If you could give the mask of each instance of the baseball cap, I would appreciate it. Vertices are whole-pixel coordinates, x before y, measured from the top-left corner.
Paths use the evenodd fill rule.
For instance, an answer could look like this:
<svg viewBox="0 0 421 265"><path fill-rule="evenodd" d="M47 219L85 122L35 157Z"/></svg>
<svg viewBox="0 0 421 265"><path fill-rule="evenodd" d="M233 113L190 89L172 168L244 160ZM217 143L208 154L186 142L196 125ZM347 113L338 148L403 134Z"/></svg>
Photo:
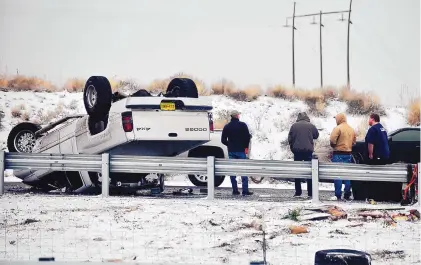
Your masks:
<svg viewBox="0 0 421 265"><path fill-rule="evenodd" d="M230 116L233 117L240 115L240 112L236 110L232 110L234 111L231 111Z"/></svg>

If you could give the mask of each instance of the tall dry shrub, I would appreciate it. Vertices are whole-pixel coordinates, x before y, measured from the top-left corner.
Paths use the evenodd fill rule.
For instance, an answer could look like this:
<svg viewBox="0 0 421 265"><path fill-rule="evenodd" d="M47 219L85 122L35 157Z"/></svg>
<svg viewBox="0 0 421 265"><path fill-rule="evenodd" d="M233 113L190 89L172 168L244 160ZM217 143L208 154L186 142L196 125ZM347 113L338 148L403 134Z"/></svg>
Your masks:
<svg viewBox="0 0 421 265"><path fill-rule="evenodd" d="M76 92L82 92L84 88L86 81L85 79L77 78L71 78L66 81L64 87L65 90L71 93Z"/></svg>
<svg viewBox="0 0 421 265"><path fill-rule="evenodd" d="M420 109L421 105L420 98L414 100L409 104L408 111L407 121L409 125L414 126L420 126Z"/></svg>
<svg viewBox="0 0 421 265"><path fill-rule="evenodd" d="M358 92L353 90L349 90L346 88L342 88L339 93L339 100L347 103L348 107L347 112L351 114L358 115L366 115L374 112L380 115L386 115L384 108L381 106L380 101L377 96L372 93L366 92L367 93L362 92Z"/></svg>
<svg viewBox="0 0 421 265"><path fill-rule="evenodd" d="M232 81L225 79L221 79L220 81L216 82L211 85L211 93L215 95L228 95L238 90L236 86Z"/></svg>
<svg viewBox="0 0 421 265"><path fill-rule="evenodd" d="M3 79L2 82L3 87L5 85L7 90L12 91L24 91L45 92L53 92L57 90L57 87L55 86L50 82L37 77L29 77L22 75L16 75L9 79ZM7 85L6 83L7 80Z"/></svg>

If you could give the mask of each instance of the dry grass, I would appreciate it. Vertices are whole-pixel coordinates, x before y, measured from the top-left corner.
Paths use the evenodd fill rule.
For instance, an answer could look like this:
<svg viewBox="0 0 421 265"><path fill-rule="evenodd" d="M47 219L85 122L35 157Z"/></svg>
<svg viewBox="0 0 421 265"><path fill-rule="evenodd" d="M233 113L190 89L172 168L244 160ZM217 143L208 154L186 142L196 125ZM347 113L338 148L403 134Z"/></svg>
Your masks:
<svg viewBox="0 0 421 265"><path fill-rule="evenodd" d="M50 82L46 80L41 79L37 77L28 77L21 75L18 75L9 77L5 76L0 76L0 88L1 88L7 91L24 91L45 92L53 92L57 90L57 87Z"/></svg>
<svg viewBox="0 0 421 265"><path fill-rule="evenodd" d="M414 100L409 104L408 111L407 121L409 125L414 126L420 126L420 109L421 105L420 98Z"/></svg>
<svg viewBox="0 0 421 265"><path fill-rule="evenodd" d="M238 90L235 84L231 81L226 79L223 79L211 85L211 93L215 95L229 95Z"/></svg>
<svg viewBox="0 0 421 265"><path fill-rule="evenodd" d="M325 109L330 100L338 100L347 103L348 107L347 113L357 115L366 115L375 112L381 115L385 114L384 110L380 104L378 98L370 93L363 93L352 90L348 90L345 88L337 89L333 87L328 87L309 90L288 87L281 85L276 85L267 89L266 94L271 97L280 98L287 100L302 100L308 105L312 114L318 116L323 116L325 113ZM199 95L203 96L208 95L225 95L239 101L252 101L264 94L264 89L258 85L253 85L247 86L242 89L237 86L231 80L223 79L214 83L208 89L203 81L191 75L181 72L167 78L153 80L145 89L154 94L165 93L169 82L174 78L189 78L193 80L197 86ZM58 88L49 82L36 77L26 77L22 75L7 77L0 74L0 88L7 91L44 91L53 92ZM109 79L113 92L125 89L133 91L139 90L142 87L132 80L119 81L121 80ZM63 88L69 92L82 92L86 81L87 80L79 78L72 78L67 80ZM418 124L417 114L416 113L407 119L412 124Z"/></svg>
<svg viewBox="0 0 421 265"><path fill-rule="evenodd" d="M347 103L348 107L348 113L352 114L361 115L365 115L373 113L377 113L380 115L385 115L385 112L383 108L380 104L378 97L371 93L357 92L353 90L347 90L346 88L342 88L339 92L339 100Z"/></svg>
<svg viewBox="0 0 421 265"><path fill-rule="evenodd" d="M214 121L214 129L217 130L222 130L224 127L228 122L227 120L218 120Z"/></svg>
<svg viewBox="0 0 421 265"><path fill-rule="evenodd" d="M76 92L82 92L84 88L86 81L85 79L77 78L71 78L66 81L64 87L65 90L71 93Z"/></svg>

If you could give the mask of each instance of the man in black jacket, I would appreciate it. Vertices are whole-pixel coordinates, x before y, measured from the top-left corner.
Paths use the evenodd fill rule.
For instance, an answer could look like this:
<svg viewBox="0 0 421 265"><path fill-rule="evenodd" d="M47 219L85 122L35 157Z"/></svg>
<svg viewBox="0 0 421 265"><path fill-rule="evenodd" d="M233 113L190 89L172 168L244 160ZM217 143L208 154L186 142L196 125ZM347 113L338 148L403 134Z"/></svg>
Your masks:
<svg viewBox="0 0 421 265"><path fill-rule="evenodd" d="M222 132L221 141L228 149L228 154L230 159L247 159L247 154L251 136L249 132L248 127L244 122L239 121L239 112L234 110L231 114L231 121L225 125ZM254 194L248 190L248 176L242 176L242 192L243 196ZM239 195L238 187L237 185L236 176L230 176L233 190L233 195Z"/></svg>
<svg viewBox="0 0 421 265"><path fill-rule="evenodd" d="M291 150L294 155L294 161L311 161L314 150L314 144L313 140L319 138L319 133L316 127L311 123L309 118L305 112L300 112L298 116L296 123L294 123L290 129L288 137L288 141ZM295 193L294 197L298 197L302 195L301 179L295 179ZM308 196L311 197L312 195L312 183L311 179L307 179L307 184Z"/></svg>

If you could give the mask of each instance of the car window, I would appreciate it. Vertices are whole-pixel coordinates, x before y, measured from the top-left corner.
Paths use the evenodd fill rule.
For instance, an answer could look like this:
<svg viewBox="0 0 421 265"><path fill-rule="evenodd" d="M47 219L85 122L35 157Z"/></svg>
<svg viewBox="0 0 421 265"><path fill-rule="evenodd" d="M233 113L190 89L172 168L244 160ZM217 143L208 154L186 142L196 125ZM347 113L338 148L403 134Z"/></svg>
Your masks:
<svg viewBox="0 0 421 265"><path fill-rule="evenodd" d="M402 141L406 142L411 141L420 141L420 130L407 130L397 133L397 134L392 136L392 141Z"/></svg>

